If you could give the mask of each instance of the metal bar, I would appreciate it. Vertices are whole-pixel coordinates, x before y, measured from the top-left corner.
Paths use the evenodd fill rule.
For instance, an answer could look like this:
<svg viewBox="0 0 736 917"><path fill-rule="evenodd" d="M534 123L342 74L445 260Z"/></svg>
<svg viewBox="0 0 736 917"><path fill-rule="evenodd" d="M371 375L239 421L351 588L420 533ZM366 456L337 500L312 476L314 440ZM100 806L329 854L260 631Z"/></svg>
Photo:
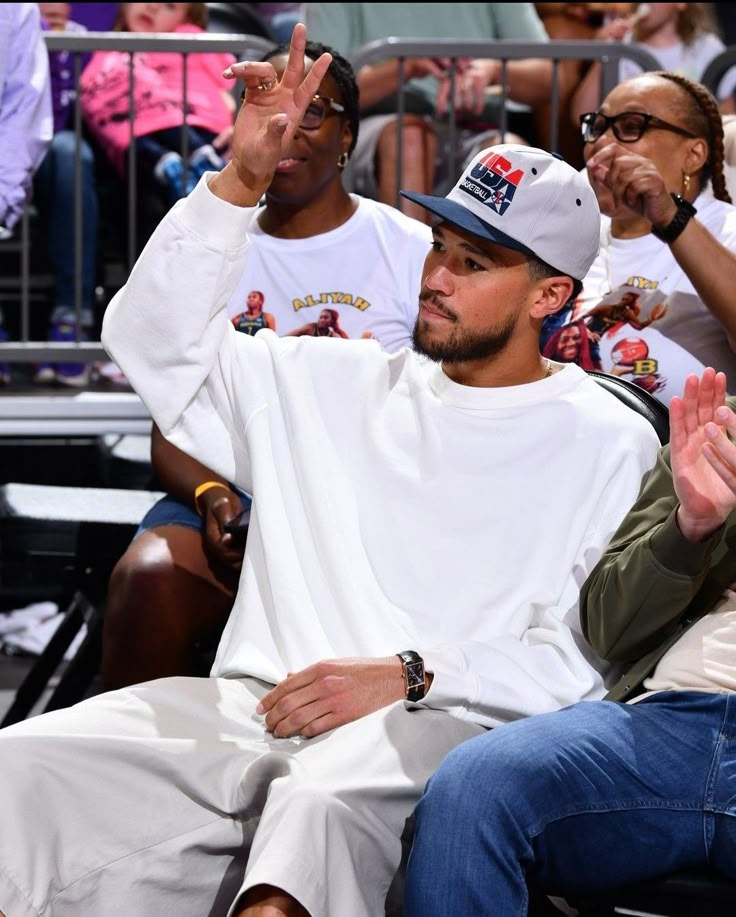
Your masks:
<svg viewBox="0 0 736 917"><path fill-rule="evenodd" d="M451 59L449 73L449 94L448 113L449 117L447 142L448 144L448 168L446 194L454 184L457 159L457 112L455 104L455 90L457 82L457 58L453 56Z"/></svg>
<svg viewBox="0 0 736 917"><path fill-rule="evenodd" d="M550 148L552 152L559 152L559 123L560 111L559 96L560 92L559 79L559 72L560 62L556 57L553 61L552 88L550 110L550 125L551 129L550 138Z"/></svg>
<svg viewBox="0 0 736 917"><path fill-rule="evenodd" d="M137 208L137 197L136 193L137 181L137 162L134 123L135 113L134 80L134 54L131 50L129 57L129 84L128 88L130 141L128 151L128 272L132 271L136 258L137 236L136 230Z"/></svg>
<svg viewBox="0 0 736 917"><path fill-rule="evenodd" d="M181 152L183 163L183 172L184 190L188 186L189 174L189 147L188 124L187 106L188 100L187 86L188 68L188 57L187 53L182 53L182 114L181 137Z"/></svg>
<svg viewBox="0 0 736 917"><path fill-rule="evenodd" d="M405 79L405 58L400 56L398 60L398 81L399 79L397 99L398 104L397 111L398 120L397 127L397 149L396 172L395 206L400 210L401 202L401 198L399 192L402 184L403 166L403 132L405 113L405 102L404 91L406 82Z"/></svg>
<svg viewBox="0 0 736 917"><path fill-rule="evenodd" d="M507 103L508 99L507 84L508 79L507 66L508 62L506 58L502 58L501 81L501 95L500 122L499 126L502 143L506 142L506 136L508 120Z"/></svg>
<svg viewBox="0 0 736 917"><path fill-rule="evenodd" d="M21 280L21 326L20 335L22 341L28 341L30 336L30 219L28 206L26 206L21 217L21 249L20 258Z"/></svg>
<svg viewBox="0 0 736 917"><path fill-rule="evenodd" d="M76 341L79 342L81 338L82 316L84 239L83 234L84 227L82 175L82 141L81 132L82 128L81 103L79 89L79 80L81 72L81 59L79 54L74 54L74 82L76 89L75 95L74 126L76 141L74 171L75 178L74 199L74 305L76 320Z"/></svg>

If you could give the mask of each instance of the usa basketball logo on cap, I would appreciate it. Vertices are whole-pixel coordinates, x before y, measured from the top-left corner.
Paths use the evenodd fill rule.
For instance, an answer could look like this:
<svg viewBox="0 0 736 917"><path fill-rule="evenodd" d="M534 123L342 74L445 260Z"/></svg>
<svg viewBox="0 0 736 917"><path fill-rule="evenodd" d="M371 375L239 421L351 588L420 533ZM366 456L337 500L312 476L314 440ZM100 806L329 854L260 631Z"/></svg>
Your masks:
<svg viewBox="0 0 736 917"><path fill-rule="evenodd" d="M402 196L424 207L445 221L485 240L534 256L554 268L580 281L584 278L598 251L600 235L600 212L596 198L587 178L554 154L540 149L517 144L500 144L478 152L467 164L454 187L443 197L401 190Z"/></svg>
<svg viewBox="0 0 736 917"><path fill-rule="evenodd" d="M524 170L514 167L508 159L496 152L490 152L475 163L469 174L463 177L458 189L470 194L486 206L491 207L500 215L504 214L511 204L515 193L524 175Z"/></svg>

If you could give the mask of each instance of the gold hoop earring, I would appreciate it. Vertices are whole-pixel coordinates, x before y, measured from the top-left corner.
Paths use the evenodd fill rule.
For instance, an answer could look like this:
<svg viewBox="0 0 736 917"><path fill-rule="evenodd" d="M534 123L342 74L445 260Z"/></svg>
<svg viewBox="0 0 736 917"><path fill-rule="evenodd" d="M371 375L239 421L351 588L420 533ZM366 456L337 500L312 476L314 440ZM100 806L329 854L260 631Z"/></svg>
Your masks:
<svg viewBox="0 0 736 917"><path fill-rule="evenodd" d="M346 168L349 159L347 151L343 151L339 157L338 156L337 165L340 170L344 170Z"/></svg>

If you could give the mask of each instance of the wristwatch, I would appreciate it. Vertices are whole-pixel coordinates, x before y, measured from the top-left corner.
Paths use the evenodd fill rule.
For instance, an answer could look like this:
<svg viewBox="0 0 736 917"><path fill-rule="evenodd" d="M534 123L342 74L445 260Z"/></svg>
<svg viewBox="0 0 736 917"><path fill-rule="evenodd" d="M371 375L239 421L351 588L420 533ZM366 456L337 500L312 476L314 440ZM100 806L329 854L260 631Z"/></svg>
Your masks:
<svg viewBox="0 0 736 917"><path fill-rule="evenodd" d="M677 207L677 211L673 219L666 227L660 228L653 226L651 232L655 237L668 244L674 242L679 236L689 221L697 212L696 208L688 201L679 194L672 193L671 196Z"/></svg>
<svg viewBox="0 0 736 917"><path fill-rule="evenodd" d="M405 684L406 700L411 701L417 701L424 698L426 691L426 683L425 676L424 661L420 655L414 651L410 650L401 652L397 654L402 663L403 673Z"/></svg>

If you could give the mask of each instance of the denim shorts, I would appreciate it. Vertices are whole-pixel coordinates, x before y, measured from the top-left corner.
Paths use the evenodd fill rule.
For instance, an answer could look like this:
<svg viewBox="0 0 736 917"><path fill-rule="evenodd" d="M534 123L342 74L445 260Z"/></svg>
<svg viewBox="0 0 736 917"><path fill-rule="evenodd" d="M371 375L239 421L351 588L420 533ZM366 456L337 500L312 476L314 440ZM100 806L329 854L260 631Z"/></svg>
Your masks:
<svg viewBox="0 0 736 917"><path fill-rule="evenodd" d="M186 527L201 532L204 521L190 505L184 503L169 495L165 495L149 509L139 525L134 537L154 528L169 525L176 525ZM252 498L245 492L233 487L234 492L240 497L243 504L243 509L251 508Z"/></svg>

